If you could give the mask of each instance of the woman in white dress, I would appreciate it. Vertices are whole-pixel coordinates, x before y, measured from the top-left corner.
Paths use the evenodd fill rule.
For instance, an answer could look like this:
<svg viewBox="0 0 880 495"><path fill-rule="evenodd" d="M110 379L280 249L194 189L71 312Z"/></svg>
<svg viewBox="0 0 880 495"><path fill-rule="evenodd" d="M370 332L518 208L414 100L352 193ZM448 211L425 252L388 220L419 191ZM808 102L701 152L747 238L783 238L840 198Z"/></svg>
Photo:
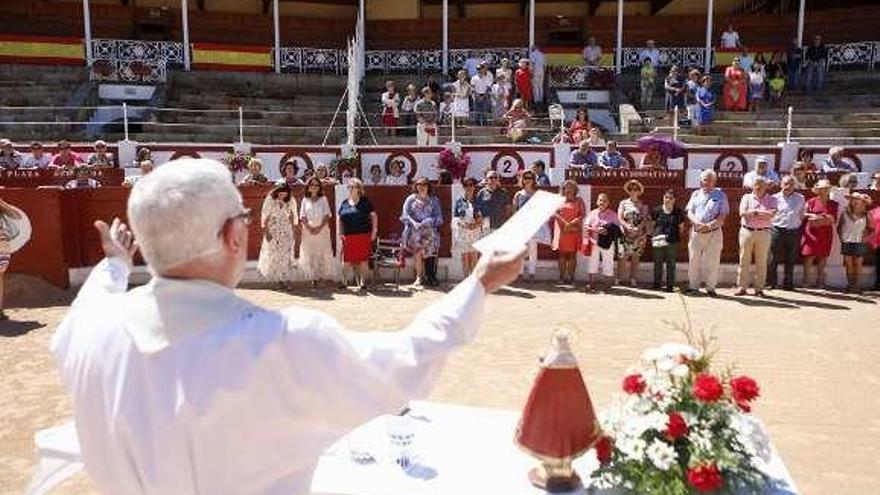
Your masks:
<svg viewBox="0 0 880 495"><path fill-rule="evenodd" d="M281 287L289 289L291 282L295 279L296 263L294 250L295 238L295 230L298 224L297 206L289 186L285 185L274 186L263 202L261 220L263 236L257 267L261 275L265 280L278 283Z"/></svg>
<svg viewBox="0 0 880 495"><path fill-rule="evenodd" d="M332 249L330 227L330 222L332 218L332 211L324 194L320 178L312 176L306 183L306 193L301 203L299 212L302 225L302 231L300 249L300 258L301 268L313 287L317 287L319 281L332 279L335 271L335 263Z"/></svg>
<svg viewBox="0 0 880 495"><path fill-rule="evenodd" d="M469 118L471 87L466 70L460 70L458 73L458 78L453 85L454 89L453 112L453 116L458 122L465 121Z"/></svg>

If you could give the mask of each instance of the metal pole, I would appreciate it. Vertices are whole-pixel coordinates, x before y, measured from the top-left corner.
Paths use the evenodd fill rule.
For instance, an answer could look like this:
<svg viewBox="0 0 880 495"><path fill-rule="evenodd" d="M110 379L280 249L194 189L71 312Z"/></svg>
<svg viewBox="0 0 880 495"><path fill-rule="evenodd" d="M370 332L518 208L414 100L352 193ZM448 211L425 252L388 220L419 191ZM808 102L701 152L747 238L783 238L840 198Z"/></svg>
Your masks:
<svg viewBox="0 0 880 495"><path fill-rule="evenodd" d="M704 70L706 74L710 73L712 68L713 25L714 12L714 0L708 0L707 5L707 19L706 36L705 53Z"/></svg>
<svg viewBox="0 0 880 495"><path fill-rule="evenodd" d="M276 73L281 73L281 55L280 32L279 0L274 0L273 5L274 40L275 50L274 60Z"/></svg>
<svg viewBox="0 0 880 495"><path fill-rule="evenodd" d="M535 0L530 0L529 5L529 49L535 46Z"/></svg>
<svg viewBox="0 0 880 495"><path fill-rule="evenodd" d="M364 50L365 48L366 39L365 34L365 24L366 20L365 5L365 0L359 0L359 17L358 21L361 32L361 42L364 46ZM355 55L359 57L360 53Z"/></svg>
<svg viewBox="0 0 880 495"><path fill-rule="evenodd" d="M239 125L240 143L244 143L244 138L243 117L243 109L240 105L238 108L239 118Z"/></svg>
<svg viewBox="0 0 880 495"><path fill-rule="evenodd" d="M616 71L618 74L621 72L623 63L623 24L624 2L623 0L618 0L617 13L617 29L616 52L616 59L615 63L616 67Z"/></svg>
<svg viewBox="0 0 880 495"><path fill-rule="evenodd" d="M127 109L127 103L123 102L123 108L124 130L124 139L126 142L129 141L129 125Z"/></svg>
<svg viewBox="0 0 880 495"><path fill-rule="evenodd" d="M455 142L456 140L456 117L453 115L451 118L451 142Z"/></svg>
<svg viewBox="0 0 880 495"><path fill-rule="evenodd" d="M791 143L791 138L793 123L793 106L789 106L788 109L787 130L786 143Z"/></svg>
<svg viewBox="0 0 880 495"><path fill-rule="evenodd" d="M679 133L679 108L677 104L674 108L674 114L673 119L674 117L673 128L673 140L677 141Z"/></svg>
<svg viewBox="0 0 880 495"><path fill-rule="evenodd" d="M90 13L89 0L83 0L84 35L85 51L87 66L91 67L93 63L92 34L91 33L91 18Z"/></svg>
<svg viewBox="0 0 880 495"><path fill-rule="evenodd" d="M191 68L190 45L189 34L188 11L188 0L181 0L182 18L183 51L184 61L184 69L188 72Z"/></svg>
<svg viewBox="0 0 880 495"><path fill-rule="evenodd" d="M448 30L449 26L448 9L448 0L443 0L442 5L442 69L444 75L448 74L449 67L449 47Z"/></svg>
<svg viewBox="0 0 880 495"><path fill-rule="evenodd" d="M800 0L799 4L798 25L797 38L798 42L798 46L803 46L803 40L804 28L805 16L806 0Z"/></svg>

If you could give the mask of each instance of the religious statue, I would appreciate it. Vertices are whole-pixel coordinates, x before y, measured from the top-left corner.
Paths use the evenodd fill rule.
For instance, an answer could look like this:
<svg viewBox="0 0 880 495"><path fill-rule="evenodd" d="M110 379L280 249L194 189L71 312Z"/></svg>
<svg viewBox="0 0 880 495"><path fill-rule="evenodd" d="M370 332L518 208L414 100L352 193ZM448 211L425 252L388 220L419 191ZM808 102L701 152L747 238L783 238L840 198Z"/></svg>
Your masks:
<svg viewBox="0 0 880 495"><path fill-rule="evenodd" d="M553 493L571 491L580 486L580 479L572 466L572 461L594 446L602 436L590 397L571 349L567 332L558 331L554 334L550 351L542 360L541 367L533 385L517 429L515 441L525 451L540 460L541 464L530 470L529 479L534 485Z"/></svg>

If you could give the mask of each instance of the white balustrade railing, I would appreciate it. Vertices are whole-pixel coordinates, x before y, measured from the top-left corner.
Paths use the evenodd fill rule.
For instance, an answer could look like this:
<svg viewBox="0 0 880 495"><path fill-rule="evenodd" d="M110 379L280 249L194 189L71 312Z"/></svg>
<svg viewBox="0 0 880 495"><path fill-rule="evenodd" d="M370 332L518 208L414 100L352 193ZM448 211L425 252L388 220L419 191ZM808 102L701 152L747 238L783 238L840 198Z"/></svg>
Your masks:
<svg viewBox="0 0 880 495"><path fill-rule="evenodd" d="M168 42L110 39L93 39L92 44L95 61L102 61L113 67L120 80L129 80L132 73L132 62L141 62L151 68L151 74L143 76L151 82L163 82L168 68L183 68L184 46L179 42ZM371 72L391 73L398 72L438 72L442 70L442 50L372 50L366 52L366 71ZM347 62L344 50L330 48L282 47L280 59L282 72L313 72L341 74L347 70ZM863 67L872 70L880 61L880 41L863 41L828 45L828 68ZM524 47L451 49L449 53L450 70L457 70L464 67L469 58L484 60L494 67L498 66L503 58L509 59L513 68L521 57L528 57L528 49ZM706 54L704 46L688 47L658 47L661 66L704 67ZM623 47L622 69L640 67L644 52L644 47ZM108 75L92 75L94 79L105 80Z"/></svg>

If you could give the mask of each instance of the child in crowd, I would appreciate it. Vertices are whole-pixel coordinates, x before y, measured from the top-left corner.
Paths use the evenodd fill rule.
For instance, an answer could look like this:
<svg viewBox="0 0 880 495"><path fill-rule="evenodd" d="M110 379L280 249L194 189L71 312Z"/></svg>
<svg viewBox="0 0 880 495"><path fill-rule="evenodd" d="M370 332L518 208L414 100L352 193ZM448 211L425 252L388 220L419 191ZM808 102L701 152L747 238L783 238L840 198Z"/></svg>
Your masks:
<svg viewBox="0 0 880 495"><path fill-rule="evenodd" d="M383 109L382 112L383 124L386 129L387 136L395 136L400 115L400 96L396 90L396 86L395 82L390 80L386 82L386 92L382 93L381 100Z"/></svg>
<svg viewBox="0 0 880 495"><path fill-rule="evenodd" d="M771 102L777 105L781 104L785 88L786 82L785 76L781 70L776 69L769 81L769 93Z"/></svg>

